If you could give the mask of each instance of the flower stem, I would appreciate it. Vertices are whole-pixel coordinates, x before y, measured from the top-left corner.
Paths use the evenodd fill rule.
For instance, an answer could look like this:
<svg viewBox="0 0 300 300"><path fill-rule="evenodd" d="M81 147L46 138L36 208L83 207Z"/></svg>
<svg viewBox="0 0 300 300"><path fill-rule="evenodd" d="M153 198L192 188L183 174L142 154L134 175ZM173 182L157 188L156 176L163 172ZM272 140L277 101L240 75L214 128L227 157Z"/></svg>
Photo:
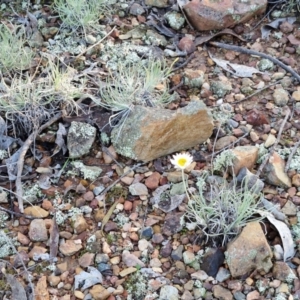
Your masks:
<svg viewBox="0 0 300 300"><path fill-rule="evenodd" d="M185 180L184 173L184 169L182 169L182 178L184 187L187 197L189 201L191 200L188 192Z"/></svg>

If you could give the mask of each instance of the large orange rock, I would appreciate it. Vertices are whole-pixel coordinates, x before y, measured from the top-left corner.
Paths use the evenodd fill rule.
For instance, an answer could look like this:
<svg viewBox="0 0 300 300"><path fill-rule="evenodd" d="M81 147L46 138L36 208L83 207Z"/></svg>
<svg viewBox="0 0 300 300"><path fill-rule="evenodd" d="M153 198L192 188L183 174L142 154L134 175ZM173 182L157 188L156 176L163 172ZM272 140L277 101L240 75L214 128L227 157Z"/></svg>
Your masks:
<svg viewBox="0 0 300 300"><path fill-rule="evenodd" d="M189 21L195 29L202 31L220 29L231 27L237 24L247 22L256 15L264 13L266 9L267 5L267 0L247 0L243 1L237 0L193 0L183 6L186 15Z"/></svg>
<svg viewBox="0 0 300 300"><path fill-rule="evenodd" d="M206 141L212 135L213 125L213 119L205 104L199 100L197 101L192 101L186 106L175 111L166 109L140 106L135 106L126 120L124 124L113 129L112 134L112 141L116 151L124 156L147 162L162 156L179 151L188 149Z"/></svg>
<svg viewBox="0 0 300 300"><path fill-rule="evenodd" d="M236 239L232 241L227 245L227 249L226 260L231 273L232 277L238 277L246 275L255 270L260 271L265 273L269 272L273 265L271 260L273 255L270 247L263 231L259 223L260 222L249 222L244 228L241 233Z"/></svg>

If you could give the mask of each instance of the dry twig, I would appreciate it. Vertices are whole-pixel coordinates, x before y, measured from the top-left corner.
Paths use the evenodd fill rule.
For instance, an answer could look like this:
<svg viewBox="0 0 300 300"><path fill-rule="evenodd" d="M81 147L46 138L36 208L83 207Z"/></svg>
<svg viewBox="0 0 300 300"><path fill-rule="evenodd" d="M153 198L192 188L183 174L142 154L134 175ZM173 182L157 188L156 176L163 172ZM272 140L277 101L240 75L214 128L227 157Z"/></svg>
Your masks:
<svg viewBox="0 0 300 300"><path fill-rule="evenodd" d="M300 75L295 71L291 68L277 59L271 56L261 52L256 51L242 47L231 45L223 43L215 42L209 42L209 44L214 46L242 53L250 55L254 55L262 57L269 60L278 65L283 69L288 72L299 82L300 82Z"/></svg>
<svg viewBox="0 0 300 300"><path fill-rule="evenodd" d="M20 212L22 213L24 212L23 199L23 189L21 180L24 163L24 159L27 152L31 145L35 139L37 134L44 130L57 121L62 117L62 113L61 112L57 114L46 123L39 128L38 130L31 133L21 148L21 152L17 163L17 176L15 181L16 189L16 193L18 201Z"/></svg>
<svg viewBox="0 0 300 300"><path fill-rule="evenodd" d="M300 139L294 146L290 154L289 155L285 168L285 172L287 172L289 168L293 157L296 152L298 147L300 147Z"/></svg>

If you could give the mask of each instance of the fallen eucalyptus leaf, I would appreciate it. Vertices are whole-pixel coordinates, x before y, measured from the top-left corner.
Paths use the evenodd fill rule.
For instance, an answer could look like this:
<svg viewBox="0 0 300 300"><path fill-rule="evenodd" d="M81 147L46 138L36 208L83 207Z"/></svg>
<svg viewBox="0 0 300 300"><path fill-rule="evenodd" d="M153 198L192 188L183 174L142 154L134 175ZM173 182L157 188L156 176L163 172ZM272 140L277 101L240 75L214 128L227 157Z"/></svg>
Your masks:
<svg viewBox="0 0 300 300"><path fill-rule="evenodd" d="M210 52L208 52L210 56L211 59L219 66L225 70L236 76L241 77L253 77L254 72L255 73L264 74L264 73L253 67L250 67L243 65L231 63L229 61L221 59L216 58L211 55Z"/></svg>
<svg viewBox="0 0 300 300"><path fill-rule="evenodd" d="M288 17L286 18L279 18L268 24L262 26L261 29L261 33L262 39L269 39L269 37L271 30L278 29L281 23L285 22L286 21L292 24L296 21L296 17Z"/></svg>
<svg viewBox="0 0 300 300"><path fill-rule="evenodd" d="M229 29L225 29L215 34L210 35L206 36L201 36L196 38L195 41L195 46L198 46L203 44L213 39L218 36L223 35L231 35L237 38L242 41L247 41L241 37L234 32L233 30Z"/></svg>
<svg viewBox="0 0 300 300"><path fill-rule="evenodd" d="M286 261L290 259L294 256L294 252L295 253L293 240L291 232L288 226L283 222L275 219L273 215L269 212L261 210L257 210L257 211L261 216L266 217L269 221L277 230L281 238L282 243L283 245L284 253L283 257L284 261Z"/></svg>

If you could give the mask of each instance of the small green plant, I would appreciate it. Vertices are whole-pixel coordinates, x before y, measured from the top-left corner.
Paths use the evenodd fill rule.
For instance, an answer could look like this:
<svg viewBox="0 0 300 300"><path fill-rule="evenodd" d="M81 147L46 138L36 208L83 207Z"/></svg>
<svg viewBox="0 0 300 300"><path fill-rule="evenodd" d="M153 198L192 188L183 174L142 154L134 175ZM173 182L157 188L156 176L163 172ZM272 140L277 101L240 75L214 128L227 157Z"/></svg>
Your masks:
<svg viewBox="0 0 300 300"><path fill-rule="evenodd" d="M104 107L115 112L123 111L130 109L134 105L139 105L155 107L165 105L169 102L170 96L165 89L161 92L156 89L157 85L165 82L171 71L171 67L169 68L166 67L166 62L162 62L159 60L148 59L150 60L141 60L129 65L119 62L118 67L116 72L111 73L111 75L107 80L107 85L99 90L103 101L99 102L99 104Z"/></svg>
<svg viewBox="0 0 300 300"><path fill-rule="evenodd" d="M73 77L72 71L68 68L65 72L60 70L51 62L49 62L49 77L35 79L31 77L24 78L20 76L14 76L9 85L3 78L0 82L2 92L0 96L0 112L5 113L7 122L14 128L15 135L24 134L28 135L39 128L43 124L47 121L63 108L66 113L73 111L77 106L73 98L79 98L83 93L83 86L79 84L77 86L72 83Z"/></svg>
<svg viewBox="0 0 300 300"><path fill-rule="evenodd" d="M188 202L187 210L185 216L191 221L196 223L215 244L219 243L223 245L238 234L241 230L253 217L259 205L260 199L252 190L247 188L247 184L243 183L238 187L234 184L231 186L225 182L219 186L215 185L211 185L208 187L203 177L199 177L197 182L198 192L193 195L191 201ZM255 220L261 220L262 218L255 218Z"/></svg>
<svg viewBox="0 0 300 300"><path fill-rule="evenodd" d="M53 8L59 15L59 16L63 22L63 25L71 28L75 31L79 28L83 29L85 33L89 30L95 28L98 23L100 17L107 12L108 1L104 0L54 0Z"/></svg>
<svg viewBox="0 0 300 300"><path fill-rule="evenodd" d="M25 40L19 35L16 33L19 28L15 28L12 32L6 25L0 24L0 42L1 46L0 57L0 69L4 72L8 72L14 70L20 71L25 69L29 67L32 60L34 56L34 52L28 47L25 47Z"/></svg>

